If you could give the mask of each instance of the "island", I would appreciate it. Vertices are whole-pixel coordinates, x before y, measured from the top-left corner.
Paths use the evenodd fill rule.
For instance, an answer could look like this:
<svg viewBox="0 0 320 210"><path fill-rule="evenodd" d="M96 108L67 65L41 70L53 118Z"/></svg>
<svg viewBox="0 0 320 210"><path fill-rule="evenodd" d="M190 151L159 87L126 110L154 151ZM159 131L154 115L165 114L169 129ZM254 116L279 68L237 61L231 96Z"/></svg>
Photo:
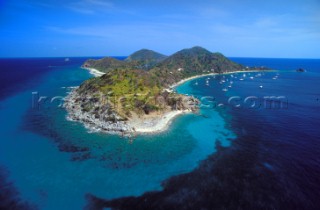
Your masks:
<svg viewBox="0 0 320 210"><path fill-rule="evenodd" d="M198 111L199 100L192 96L179 94L174 91L175 86L191 79L203 76L233 72L249 71L256 70L268 70L264 67L257 67L249 68L231 61L220 53L213 53L201 47L195 47L179 51L170 56L166 56L151 50L143 49L134 53L124 60L119 60L111 57L107 57L97 60L90 59L85 62L82 67L91 71L96 77L90 79L82 83L79 87L75 89L66 97L64 105L68 112L67 119L82 122L85 126L93 130L126 136L131 136L137 133L151 133L164 131L175 116L185 113L190 113Z"/></svg>
<svg viewBox="0 0 320 210"><path fill-rule="evenodd" d="M306 70L302 68L299 68L295 71L298 72L306 72Z"/></svg>

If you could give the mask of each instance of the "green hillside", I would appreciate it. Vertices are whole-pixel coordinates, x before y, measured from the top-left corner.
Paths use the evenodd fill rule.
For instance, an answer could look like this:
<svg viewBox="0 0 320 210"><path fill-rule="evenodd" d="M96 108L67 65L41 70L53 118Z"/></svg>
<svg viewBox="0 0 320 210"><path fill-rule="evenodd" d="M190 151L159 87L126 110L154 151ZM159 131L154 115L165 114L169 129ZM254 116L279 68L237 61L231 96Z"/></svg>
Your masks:
<svg viewBox="0 0 320 210"><path fill-rule="evenodd" d="M171 84L179 81L185 78L201 74L213 73L221 73L233 71L240 71L245 68L241 65L236 63L228 59L220 53L212 53L204 48L198 47L192 47L194 48L186 49L182 50L172 55L160 63L154 68L149 72L151 72L157 75L163 85Z"/></svg>
<svg viewBox="0 0 320 210"><path fill-rule="evenodd" d="M180 105L178 103L182 96L178 94L174 93L163 92L163 88L160 84L155 76L145 71L139 70L133 70L129 71L121 69L122 70L114 70L100 77L95 77L84 82L77 91L84 99L82 104L83 110L91 113L92 109L96 109L97 113L100 112L103 107L110 106L112 110L117 112L123 119L130 117L132 112L138 113L139 115L148 114L155 111L162 111L173 105ZM92 105L97 103L101 104L98 107Z"/></svg>
<svg viewBox="0 0 320 210"><path fill-rule="evenodd" d="M90 59L86 61L83 65L83 67L88 68L93 68L103 72L108 72L115 69L132 69L149 70L155 66L155 65L164 60L167 56L161 54L151 50L143 49L134 53L129 56L124 60L119 60L114 58L108 57L96 60Z"/></svg>
<svg viewBox="0 0 320 210"><path fill-rule="evenodd" d="M154 51L146 49L142 49L140 50L135 52L126 58L125 61L152 61L159 62L168 57L164 55Z"/></svg>
<svg viewBox="0 0 320 210"><path fill-rule="evenodd" d="M211 73L220 73L245 70L249 69L230 60L219 53L213 53L201 47L195 47L182 50L168 57L152 51L143 49L132 54L126 60L122 61L109 57L98 60L88 60L84 63L83 67L95 68L106 73L105 75L85 81L76 91L83 99L81 103L82 111L93 113L97 113L97 116L102 116L107 110L114 111L124 119L129 119L132 113L143 115L151 112L167 110L174 107L184 109L187 107L182 103L184 96L176 93L172 93L164 90L173 84L189 77L199 75Z"/></svg>

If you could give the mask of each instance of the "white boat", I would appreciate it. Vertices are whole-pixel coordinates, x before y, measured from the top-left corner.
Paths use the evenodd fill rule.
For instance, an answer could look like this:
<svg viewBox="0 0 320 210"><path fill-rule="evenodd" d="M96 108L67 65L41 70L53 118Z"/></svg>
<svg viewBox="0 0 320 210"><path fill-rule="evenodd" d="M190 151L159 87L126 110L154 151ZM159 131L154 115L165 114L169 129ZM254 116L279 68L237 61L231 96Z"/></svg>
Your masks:
<svg viewBox="0 0 320 210"><path fill-rule="evenodd" d="M225 92L229 90L227 88L223 88L225 89L223 89L221 90Z"/></svg>
<svg viewBox="0 0 320 210"><path fill-rule="evenodd" d="M263 88L263 86L261 85L258 87Z"/></svg>
<svg viewBox="0 0 320 210"><path fill-rule="evenodd" d="M241 78L238 80L242 81L245 79Z"/></svg>
<svg viewBox="0 0 320 210"><path fill-rule="evenodd" d="M230 85L227 87L232 88L232 86Z"/></svg>
<svg viewBox="0 0 320 210"><path fill-rule="evenodd" d="M255 79L253 78L255 77L250 77L251 80Z"/></svg>

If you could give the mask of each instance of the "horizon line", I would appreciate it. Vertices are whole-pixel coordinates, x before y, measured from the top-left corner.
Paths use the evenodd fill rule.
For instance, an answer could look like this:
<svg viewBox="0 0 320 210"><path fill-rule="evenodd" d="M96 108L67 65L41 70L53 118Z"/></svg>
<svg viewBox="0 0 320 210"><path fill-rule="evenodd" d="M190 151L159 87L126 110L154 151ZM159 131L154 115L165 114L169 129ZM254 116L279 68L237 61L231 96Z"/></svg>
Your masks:
<svg viewBox="0 0 320 210"><path fill-rule="evenodd" d="M44 58L99 58L112 57L114 58L119 57L128 57L131 55L103 55L105 56L97 55L91 56L45 56L41 57L37 56L31 56L5 57L0 57L0 59L27 59ZM244 57L238 56L226 56L224 57L231 58L244 58L263 59L302 59L319 60L320 58L313 57L315 58L309 57L260 57L242 56Z"/></svg>

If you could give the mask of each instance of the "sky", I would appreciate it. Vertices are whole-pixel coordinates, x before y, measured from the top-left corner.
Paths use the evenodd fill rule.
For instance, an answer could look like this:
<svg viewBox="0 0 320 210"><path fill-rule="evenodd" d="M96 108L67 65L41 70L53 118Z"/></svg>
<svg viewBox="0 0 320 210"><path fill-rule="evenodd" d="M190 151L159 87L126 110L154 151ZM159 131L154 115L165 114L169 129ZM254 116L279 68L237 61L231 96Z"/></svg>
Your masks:
<svg viewBox="0 0 320 210"><path fill-rule="evenodd" d="M201 46L213 52L220 52L229 57L259 57L282 58L320 58L320 0L210 0L199 1L183 0L116 0L0 0L0 57L60 57L83 56L126 56L142 48L151 49L167 55L171 54L182 49L197 46Z"/></svg>

